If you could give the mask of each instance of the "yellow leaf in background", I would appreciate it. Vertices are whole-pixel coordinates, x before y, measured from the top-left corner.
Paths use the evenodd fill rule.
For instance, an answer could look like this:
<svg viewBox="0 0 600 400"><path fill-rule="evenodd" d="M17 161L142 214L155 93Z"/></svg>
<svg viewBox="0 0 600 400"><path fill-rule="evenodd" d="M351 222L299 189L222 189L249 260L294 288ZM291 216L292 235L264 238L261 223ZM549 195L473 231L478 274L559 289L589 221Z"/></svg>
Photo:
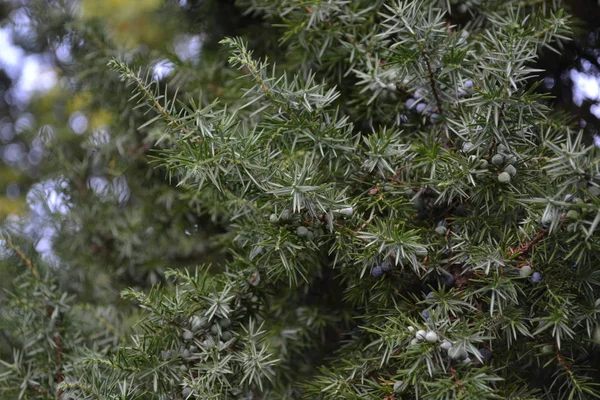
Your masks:
<svg viewBox="0 0 600 400"><path fill-rule="evenodd" d="M105 109L98 109L91 114L89 120L89 125L91 129L94 129L106 125L110 125L112 118L112 113Z"/></svg>
<svg viewBox="0 0 600 400"><path fill-rule="evenodd" d="M80 92L75 95L68 101L67 106L67 110L69 114L73 113L73 112L82 110L86 108L90 103L92 99L92 93L85 91L87 92Z"/></svg>
<svg viewBox="0 0 600 400"><path fill-rule="evenodd" d="M163 0L83 0L81 3L81 17L84 19L88 19L108 17L112 19L126 19L144 12L156 10L161 4Z"/></svg>
<svg viewBox="0 0 600 400"><path fill-rule="evenodd" d="M13 200L4 196L0 198L0 217L2 219L11 214L19 215L23 215L27 209L25 199L25 197L23 196Z"/></svg>

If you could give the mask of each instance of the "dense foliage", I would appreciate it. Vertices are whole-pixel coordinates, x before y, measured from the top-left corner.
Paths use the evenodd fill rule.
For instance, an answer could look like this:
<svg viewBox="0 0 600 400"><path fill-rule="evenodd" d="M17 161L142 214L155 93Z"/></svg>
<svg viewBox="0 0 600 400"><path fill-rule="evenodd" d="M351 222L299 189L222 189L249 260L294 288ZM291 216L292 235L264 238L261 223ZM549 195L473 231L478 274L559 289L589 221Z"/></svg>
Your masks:
<svg viewBox="0 0 600 400"><path fill-rule="evenodd" d="M559 1L345 1L241 0L236 5L212 2L43 1L31 2L29 12L41 36L71 46L72 61L62 67L62 85L33 105L39 128L30 134L45 146L44 173L60 206L50 207L43 223L54 228L52 254L43 257L33 251L28 221L6 223L2 231L4 276L17 276L1 299L3 354L0 389L6 398L67 399L585 399L600 397L600 272L599 268L600 178L597 148L583 144L581 133L569 118L552 110L539 84L534 64L541 51L559 51L569 37L571 23ZM178 49L183 41L202 40L200 56L186 59ZM73 117L86 116L88 125L78 133ZM169 75L156 73L167 59ZM221 21L225 9L232 20Z"/></svg>

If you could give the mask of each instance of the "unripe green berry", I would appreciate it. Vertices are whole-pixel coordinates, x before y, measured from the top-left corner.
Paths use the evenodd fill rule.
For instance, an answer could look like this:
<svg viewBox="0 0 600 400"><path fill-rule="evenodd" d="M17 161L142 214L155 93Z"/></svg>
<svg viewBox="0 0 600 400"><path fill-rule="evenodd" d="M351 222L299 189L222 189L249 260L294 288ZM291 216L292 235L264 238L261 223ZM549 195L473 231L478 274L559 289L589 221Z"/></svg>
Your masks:
<svg viewBox="0 0 600 400"><path fill-rule="evenodd" d="M416 339L419 340L424 340L426 336L427 332L423 330L418 330L416 334Z"/></svg>
<svg viewBox="0 0 600 400"><path fill-rule="evenodd" d="M277 223L279 220L278 216L275 214L271 214L270 217L270 222L273 223Z"/></svg>
<svg viewBox="0 0 600 400"><path fill-rule="evenodd" d="M184 340L188 341L192 339L193 339L194 336L192 332L188 330L184 330L182 336Z"/></svg>
<svg viewBox="0 0 600 400"><path fill-rule="evenodd" d="M464 142L462 146L462 151L466 153L470 152L474 147L474 144L470 142Z"/></svg>
<svg viewBox="0 0 600 400"><path fill-rule="evenodd" d="M504 156L500 154L496 154L492 157L491 161L493 165L499 166L503 164L504 162Z"/></svg>
<svg viewBox="0 0 600 400"><path fill-rule="evenodd" d="M440 348L444 349L444 350L448 351L452 346L451 342L447 340L445 340L440 344Z"/></svg>
<svg viewBox="0 0 600 400"><path fill-rule="evenodd" d="M228 318L224 318L219 320L219 324L222 328L226 329L230 327L231 325L231 320Z"/></svg>
<svg viewBox="0 0 600 400"><path fill-rule="evenodd" d="M419 340L415 338L411 340L410 345L415 346L413 345L417 345L419 344Z"/></svg>
<svg viewBox="0 0 600 400"><path fill-rule="evenodd" d="M510 182L511 178L510 174L506 172L503 172L498 175L498 181L501 183L505 184Z"/></svg>
<svg viewBox="0 0 600 400"><path fill-rule="evenodd" d="M425 337L426 341L430 343L434 343L438 341L438 337L436 333L432 331L428 331Z"/></svg>
<svg viewBox="0 0 600 400"><path fill-rule="evenodd" d="M290 211L288 210L284 210L281 215L281 220L285 221L289 221L290 220L292 216Z"/></svg>
<svg viewBox="0 0 600 400"><path fill-rule="evenodd" d="M232 339L233 336L231 332L227 331L224 331L221 336L222 340L226 342Z"/></svg>
<svg viewBox="0 0 600 400"><path fill-rule="evenodd" d="M465 350L458 346L453 346L449 349L448 353L449 357L454 360L461 360L467 358L468 356L467 352Z"/></svg>
<svg viewBox="0 0 600 400"><path fill-rule="evenodd" d="M338 211L341 214L347 216L352 216L354 211L354 208L352 207L345 207L347 208L343 208Z"/></svg>
<svg viewBox="0 0 600 400"><path fill-rule="evenodd" d="M435 228L435 232L440 235L445 235L445 234L447 230L445 226L439 226Z"/></svg>
<svg viewBox="0 0 600 400"><path fill-rule="evenodd" d="M554 347L551 345L544 345L541 350L543 354L552 354L554 351Z"/></svg>
<svg viewBox="0 0 600 400"><path fill-rule="evenodd" d="M527 265L525 265L521 267L519 272L521 277L527 277L532 273L532 269L531 266Z"/></svg>
<svg viewBox="0 0 600 400"><path fill-rule="evenodd" d="M517 174L517 170L514 166L509 164L504 168L504 172L507 172L510 176L514 176Z"/></svg>
<svg viewBox="0 0 600 400"><path fill-rule="evenodd" d="M594 331L592 336L592 340L596 343L600 344L600 325L597 325Z"/></svg>
<svg viewBox="0 0 600 400"><path fill-rule="evenodd" d="M499 144L497 147L497 152L500 153L506 153L508 152L508 148L503 144Z"/></svg>
<svg viewBox="0 0 600 400"><path fill-rule="evenodd" d="M190 323L191 329L194 332L196 332L202 329L204 324L206 323L205 319L197 316L193 316L191 319Z"/></svg>
<svg viewBox="0 0 600 400"><path fill-rule="evenodd" d="M566 215L567 218L570 219L577 219L579 216L579 212L578 212L575 210L569 210Z"/></svg>
<svg viewBox="0 0 600 400"><path fill-rule="evenodd" d="M487 160L483 159L481 159L480 162L480 167L483 168L487 168L489 164Z"/></svg>
<svg viewBox="0 0 600 400"><path fill-rule="evenodd" d="M296 232L298 236L303 237L307 236L309 231L306 227L302 226L301 226L297 228Z"/></svg>
<svg viewBox="0 0 600 400"><path fill-rule="evenodd" d="M394 393L400 393L403 391L402 388L403 384L404 386L404 382L400 380L394 383L393 388Z"/></svg>
<svg viewBox="0 0 600 400"><path fill-rule="evenodd" d="M213 324L211 327L211 332L213 335L217 335L219 332L219 326L217 324Z"/></svg>

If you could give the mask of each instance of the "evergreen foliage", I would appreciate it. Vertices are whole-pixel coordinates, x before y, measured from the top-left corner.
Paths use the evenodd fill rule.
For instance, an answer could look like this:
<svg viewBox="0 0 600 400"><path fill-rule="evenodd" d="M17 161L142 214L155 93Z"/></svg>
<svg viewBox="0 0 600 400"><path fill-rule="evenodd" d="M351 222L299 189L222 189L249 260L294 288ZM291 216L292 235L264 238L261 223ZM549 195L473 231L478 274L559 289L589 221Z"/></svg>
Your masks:
<svg viewBox="0 0 600 400"><path fill-rule="evenodd" d="M39 22L39 29L58 30L55 37L76 37L72 64L63 71L73 84L53 98L55 120L43 123L38 138L46 143L46 176L55 180L68 209L53 214L55 261L38 256L17 222L3 227L3 266L18 275L1 300L2 333L6 340L0 376L4 398L35 399L586 399L600 398L600 242L600 175L597 147L584 145L582 135L569 118L551 109L548 96L538 89L536 60L541 51L560 51L573 26L560 1L504 1L374 0L343 1L243 0L237 4L245 14L228 38L210 24L197 24L197 17L211 21L211 2L184 10L195 33L204 32L207 47L197 62L177 61L169 78L156 80L151 66L168 52L156 36L129 36L122 41L129 19L106 21L106 10L88 6L86 14L52 1L55 25ZM75 96L89 113L110 115L109 122L84 135L74 135L65 128L66 105ZM173 2L143 1L131 13L157 30L184 15Z"/></svg>

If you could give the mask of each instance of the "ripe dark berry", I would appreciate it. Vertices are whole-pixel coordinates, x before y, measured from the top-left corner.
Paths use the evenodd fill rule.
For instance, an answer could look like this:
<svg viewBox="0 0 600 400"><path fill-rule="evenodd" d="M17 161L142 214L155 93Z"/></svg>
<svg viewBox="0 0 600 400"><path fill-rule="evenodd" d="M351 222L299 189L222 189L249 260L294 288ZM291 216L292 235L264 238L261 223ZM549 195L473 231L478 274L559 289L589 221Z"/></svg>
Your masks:
<svg viewBox="0 0 600 400"><path fill-rule="evenodd" d="M462 217L467 215L467 211L464 205L462 204L460 204L455 207L454 212L455 215L458 216Z"/></svg>
<svg viewBox="0 0 600 400"><path fill-rule="evenodd" d="M533 283L539 283L542 279L542 274L539 272L534 272L530 278Z"/></svg>
<svg viewBox="0 0 600 400"><path fill-rule="evenodd" d="M373 268L371 272L371 275L376 278L380 278L383 274L384 272L382 267L381 266L377 266Z"/></svg>
<svg viewBox="0 0 600 400"><path fill-rule="evenodd" d="M454 286L455 280L453 276L449 274L445 274L440 277L440 283L444 285L448 289Z"/></svg>
<svg viewBox="0 0 600 400"><path fill-rule="evenodd" d="M381 264L381 269L382 267L383 272L389 272L391 269L391 262L387 260Z"/></svg>
<svg viewBox="0 0 600 400"><path fill-rule="evenodd" d="M192 389L188 387L184 387L186 388L183 388L182 393L183 398L186 399L192 394Z"/></svg>
<svg viewBox="0 0 600 400"><path fill-rule="evenodd" d="M430 314L428 310L422 310L421 314L425 320L429 320L430 318Z"/></svg>
<svg viewBox="0 0 600 400"><path fill-rule="evenodd" d="M491 360L493 356L491 350L490 350L486 348L482 348L478 350L481 356L483 363L489 363Z"/></svg>

